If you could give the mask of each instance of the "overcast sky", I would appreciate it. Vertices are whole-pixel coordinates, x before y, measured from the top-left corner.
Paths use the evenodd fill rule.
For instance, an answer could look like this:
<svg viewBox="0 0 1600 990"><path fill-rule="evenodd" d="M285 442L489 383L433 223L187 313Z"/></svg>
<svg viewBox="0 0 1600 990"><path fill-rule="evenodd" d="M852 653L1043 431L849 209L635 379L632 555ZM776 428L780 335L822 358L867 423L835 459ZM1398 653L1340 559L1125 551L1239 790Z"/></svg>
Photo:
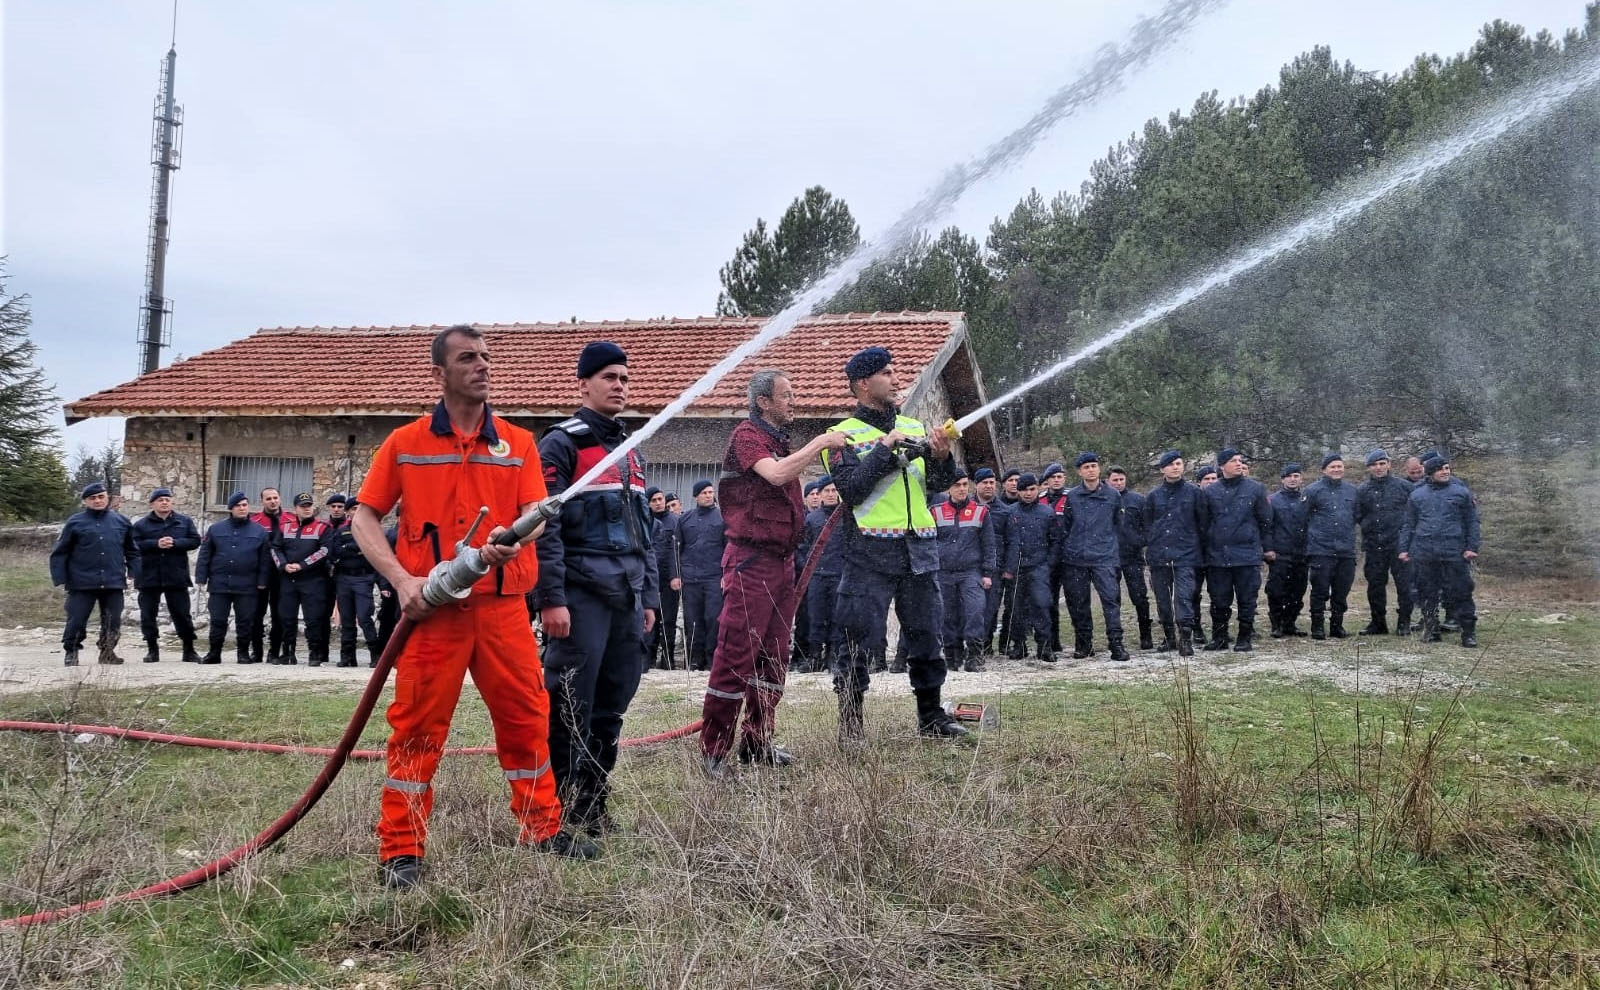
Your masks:
<svg viewBox="0 0 1600 990"><path fill-rule="evenodd" d="M182 167L175 178L167 293L175 302L173 344L163 361L213 348L263 326L496 322L707 315L714 311L718 271L757 217L775 218L805 186L821 183L848 202L867 237L893 220L941 171L1009 131L1157 0L1029 2L588 2L581 4L370 2L183 3L177 23L177 97L185 112ZM9 0L4 5L4 246L13 292L29 293L43 364L64 402L133 378L138 369L136 337L150 207L151 109L170 30L170 0ZM1319 43L1363 69L1399 72L1420 52L1453 53L1471 45L1481 25L1497 17L1559 34L1582 20L1583 0L1233 0L1118 94L1061 126L1028 160L965 198L952 220L979 237L1032 186L1047 194L1079 186L1089 163L1151 118L1188 105L1205 89L1236 97L1275 82L1280 65ZM91 421L66 431L67 450L120 434L120 422ZM339 354L284 355L285 375L305 360L339 361Z"/></svg>

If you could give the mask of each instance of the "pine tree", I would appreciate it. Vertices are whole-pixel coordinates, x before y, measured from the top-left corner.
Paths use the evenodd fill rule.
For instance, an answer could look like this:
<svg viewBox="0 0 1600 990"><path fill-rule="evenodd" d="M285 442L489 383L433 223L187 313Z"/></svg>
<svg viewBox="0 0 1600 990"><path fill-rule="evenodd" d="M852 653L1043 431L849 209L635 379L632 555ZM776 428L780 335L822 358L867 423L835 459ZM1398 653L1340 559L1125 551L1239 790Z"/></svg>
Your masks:
<svg viewBox="0 0 1600 990"><path fill-rule="evenodd" d="M775 232L770 232L764 219L758 219L754 228L747 232L739 249L718 274L724 288L717 302L717 314L728 316L772 315L784 309L798 294L854 251L860 243L859 229L846 203L820 186L813 186L793 201L780 219Z"/></svg>
<svg viewBox="0 0 1600 990"><path fill-rule="evenodd" d="M36 347L29 334L31 319L26 297L8 293L4 260L0 258L0 518L34 520L58 517L70 504L53 419L58 401L36 360Z"/></svg>

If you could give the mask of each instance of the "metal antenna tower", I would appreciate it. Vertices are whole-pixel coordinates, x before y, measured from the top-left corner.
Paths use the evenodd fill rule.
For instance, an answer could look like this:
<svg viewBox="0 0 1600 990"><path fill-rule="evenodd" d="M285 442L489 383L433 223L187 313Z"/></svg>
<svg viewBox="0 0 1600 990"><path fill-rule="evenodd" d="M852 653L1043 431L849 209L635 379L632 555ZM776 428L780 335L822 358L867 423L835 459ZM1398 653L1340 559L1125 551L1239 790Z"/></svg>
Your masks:
<svg viewBox="0 0 1600 990"><path fill-rule="evenodd" d="M165 266L169 237L169 216L172 173L178 169L181 156L180 133L183 109L174 102L176 4L174 4L174 41L163 61L159 89L155 102L152 154L154 172L145 279L145 290L140 309L138 340L141 354L140 374L148 373L160 366L162 347L170 346L172 302L164 296Z"/></svg>

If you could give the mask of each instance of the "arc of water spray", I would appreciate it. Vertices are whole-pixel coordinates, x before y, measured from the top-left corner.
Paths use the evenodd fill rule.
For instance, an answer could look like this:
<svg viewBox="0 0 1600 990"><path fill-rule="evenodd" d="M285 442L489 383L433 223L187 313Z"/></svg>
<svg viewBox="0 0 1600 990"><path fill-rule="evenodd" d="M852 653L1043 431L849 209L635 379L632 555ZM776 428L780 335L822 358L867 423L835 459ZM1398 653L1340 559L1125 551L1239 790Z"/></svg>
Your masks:
<svg viewBox="0 0 1600 990"><path fill-rule="evenodd" d="M1345 222L1404 187L1410 186L1514 130L1547 114L1585 90L1600 84L1600 57L1596 57L1517 96L1506 97L1495 108L1481 113L1463 130L1399 160L1329 206L1246 249L1202 275L1198 276L1100 337L955 422L958 429L964 429L1050 379L1117 344L1139 330L1163 318L1200 297L1230 283L1234 279L1312 241L1326 238Z"/></svg>
<svg viewBox="0 0 1600 990"><path fill-rule="evenodd" d="M792 330L805 315L853 283L870 264L903 247L916 234L941 218L972 186L1012 166L1031 152L1048 132L1073 114L1121 86L1130 71L1139 68L1166 49L1202 15L1223 5L1227 0L1168 0L1157 14L1136 23L1120 45L1102 47L1089 66L1071 82L1057 90L1029 120L987 149L978 159L951 168L918 202L902 214L880 237L867 242L798 296L788 307L770 319L756 335L738 346L662 410L621 443L560 494L563 500L585 487L734 370L744 360Z"/></svg>

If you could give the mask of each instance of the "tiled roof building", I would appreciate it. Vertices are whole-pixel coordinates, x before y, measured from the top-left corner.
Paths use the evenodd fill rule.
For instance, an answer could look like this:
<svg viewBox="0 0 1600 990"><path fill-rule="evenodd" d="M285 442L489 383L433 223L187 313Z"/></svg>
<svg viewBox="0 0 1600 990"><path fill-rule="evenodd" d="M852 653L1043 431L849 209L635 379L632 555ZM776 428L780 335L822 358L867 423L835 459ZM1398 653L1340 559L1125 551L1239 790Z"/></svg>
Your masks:
<svg viewBox="0 0 1600 990"><path fill-rule="evenodd" d="M242 486L254 500L261 485L317 493L358 488L370 455L391 429L431 407L438 395L428 370L430 342L441 326L267 329L66 405L68 423L99 416L126 416L124 493L139 500L158 484L171 486L183 506L217 512L228 491ZM806 321L747 361L643 445L655 484L674 490L713 470L735 420L746 416L745 389L751 373L768 366L785 369L796 389L799 443L848 412L852 405L841 368L852 352L875 343L892 349L906 389L905 408L930 421L972 410L984 401L982 383L959 312L826 315ZM630 406L622 418L636 424L673 401L720 359L758 332L763 321L744 317L548 324L482 324L493 359L491 402L496 412L537 431L570 414L576 403L575 365L579 351L589 340L611 339L627 350L632 378ZM991 426L983 421L967 432L961 452L971 465L995 462ZM328 360L285 362L284 354L326 355Z"/></svg>

